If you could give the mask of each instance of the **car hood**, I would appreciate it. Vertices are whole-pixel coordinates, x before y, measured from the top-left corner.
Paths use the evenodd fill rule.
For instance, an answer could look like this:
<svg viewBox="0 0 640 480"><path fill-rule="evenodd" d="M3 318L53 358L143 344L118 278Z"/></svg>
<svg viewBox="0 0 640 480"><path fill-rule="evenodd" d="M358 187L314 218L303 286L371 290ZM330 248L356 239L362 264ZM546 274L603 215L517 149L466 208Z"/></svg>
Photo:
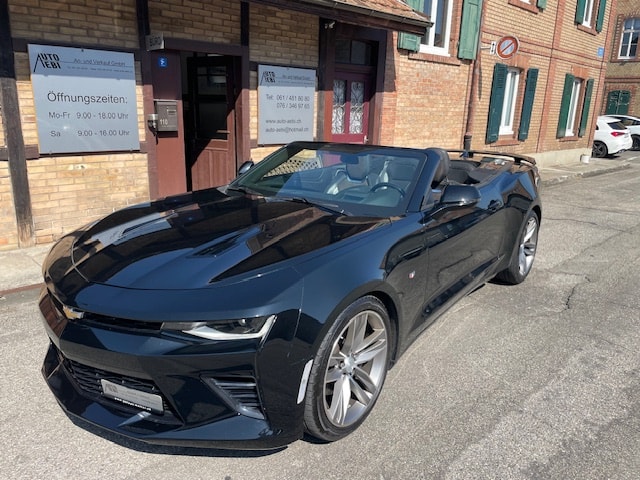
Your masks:
<svg viewBox="0 0 640 480"><path fill-rule="evenodd" d="M148 289L185 289L205 287L213 282L251 271L259 271L277 263L321 249L388 222L384 219L358 218L335 214L307 203L244 195L228 195L216 188L173 197L115 212L82 232L72 245L72 261L78 272L89 282L127 288Z"/></svg>

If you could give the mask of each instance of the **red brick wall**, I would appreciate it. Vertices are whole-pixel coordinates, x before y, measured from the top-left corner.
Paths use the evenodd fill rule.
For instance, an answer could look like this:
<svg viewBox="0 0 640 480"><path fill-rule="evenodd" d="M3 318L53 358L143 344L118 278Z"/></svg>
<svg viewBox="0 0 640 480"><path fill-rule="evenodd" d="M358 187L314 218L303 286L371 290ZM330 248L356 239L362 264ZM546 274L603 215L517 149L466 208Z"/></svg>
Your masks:
<svg viewBox="0 0 640 480"><path fill-rule="evenodd" d="M612 31L611 40L607 49L607 56L608 64L606 74L606 83L602 102L598 105L602 114L606 111L607 94L614 90L627 90L631 92L629 111L631 115L640 116L640 52L635 59L618 60L624 20L630 18L640 18L640 3L636 0L618 0L614 14L611 21L610 27Z"/></svg>
<svg viewBox="0 0 640 480"><path fill-rule="evenodd" d="M149 0L149 11L151 31L169 33L173 37L192 40L221 43L240 44L240 1L155 0Z"/></svg>
<svg viewBox="0 0 640 480"><path fill-rule="evenodd" d="M389 41L384 93L381 135L381 143L419 147L438 146L446 148L461 148L465 124L466 100L468 85L468 66L456 61L450 63L448 58L439 58L433 55L409 54L397 49L397 34L393 34Z"/></svg>
<svg viewBox="0 0 640 480"><path fill-rule="evenodd" d="M57 1L53 0L8 0L12 34L14 38L23 38L31 40L45 40L49 43L62 42L83 43L130 48L138 47L135 0L111 0L107 2L96 0Z"/></svg>

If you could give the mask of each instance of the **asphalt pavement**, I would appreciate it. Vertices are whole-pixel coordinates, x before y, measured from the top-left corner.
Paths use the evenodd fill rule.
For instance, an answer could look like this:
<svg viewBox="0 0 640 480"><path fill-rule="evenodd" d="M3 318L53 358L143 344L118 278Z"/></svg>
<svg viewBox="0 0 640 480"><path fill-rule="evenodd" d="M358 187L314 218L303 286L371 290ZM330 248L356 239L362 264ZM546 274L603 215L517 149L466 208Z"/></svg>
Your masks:
<svg viewBox="0 0 640 480"><path fill-rule="evenodd" d="M53 244L44 244L26 248L9 250L0 250L0 296L28 289L39 287L42 283L42 263ZM608 173L629 167L631 161L640 158L640 152L624 152L623 154L603 159L590 159L589 163L566 164L541 168L540 172L542 183L542 188L553 185L586 177Z"/></svg>
<svg viewBox="0 0 640 480"><path fill-rule="evenodd" d="M0 356L4 361L0 384L0 437L5 439L0 460L0 480L108 478L112 480L176 479L277 480L290 479L327 480L350 478L372 480L425 479L462 480L473 479L530 480L601 479L634 480L640 479L640 299L636 293L640 280L640 260L636 254L640 236L640 152L626 152L626 156L542 172L544 214L534 269L524 284L510 287L490 282L457 303L417 339L389 373L375 409L358 431L339 442L324 444L305 439L278 450L262 452L148 445L121 437L65 415L39 373L49 340L43 329L37 302L40 263L49 246L18 251L13 266L0 257L0 280L10 270L19 269L26 285L9 284L14 293L0 296ZM582 177L611 172L591 179ZM35 271L32 281L26 270Z"/></svg>

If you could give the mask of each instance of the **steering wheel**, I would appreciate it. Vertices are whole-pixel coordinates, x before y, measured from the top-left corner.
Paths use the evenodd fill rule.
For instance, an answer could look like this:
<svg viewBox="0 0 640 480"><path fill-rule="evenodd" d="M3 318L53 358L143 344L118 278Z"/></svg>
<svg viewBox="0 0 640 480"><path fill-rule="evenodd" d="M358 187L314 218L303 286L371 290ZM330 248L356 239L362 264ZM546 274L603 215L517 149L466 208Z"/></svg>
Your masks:
<svg viewBox="0 0 640 480"><path fill-rule="evenodd" d="M400 193L401 197L404 197L406 194L404 190L398 186L392 183L386 182L380 182L382 183L378 183L371 188L369 192L374 192L381 188L390 188Z"/></svg>

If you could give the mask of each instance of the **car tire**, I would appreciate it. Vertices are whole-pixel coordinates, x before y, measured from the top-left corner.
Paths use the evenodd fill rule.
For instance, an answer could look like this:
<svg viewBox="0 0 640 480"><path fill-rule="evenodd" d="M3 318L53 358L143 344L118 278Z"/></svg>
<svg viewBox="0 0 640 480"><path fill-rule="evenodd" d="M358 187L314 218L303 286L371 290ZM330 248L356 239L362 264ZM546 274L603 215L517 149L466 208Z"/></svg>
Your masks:
<svg viewBox="0 0 640 480"><path fill-rule="evenodd" d="M607 156L608 154L608 150L607 145L600 141L595 141L592 148L592 157L597 158L603 158Z"/></svg>
<svg viewBox="0 0 640 480"><path fill-rule="evenodd" d="M316 354L310 375L305 398L304 419L306 432L319 440L328 442L338 440L348 435L358 428L370 413L381 391L389 365L391 348L391 332L389 316L382 302L373 296L364 296L355 301L340 313L322 341Z"/></svg>
<svg viewBox="0 0 640 480"><path fill-rule="evenodd" d="M640 150L640 135L632 135L632 140L633 142L631 150Z"/></svg>
<svg viewBox="0 0 640 480"><path fill-rule="evenodd" d="M523 282L530 272L535 256L537 248L539 227L539 218L536 212L531 211L526 217L515 244L510 258L510 262L508 267L497 275L497 279L506 283L514 285Z"/></svg>

